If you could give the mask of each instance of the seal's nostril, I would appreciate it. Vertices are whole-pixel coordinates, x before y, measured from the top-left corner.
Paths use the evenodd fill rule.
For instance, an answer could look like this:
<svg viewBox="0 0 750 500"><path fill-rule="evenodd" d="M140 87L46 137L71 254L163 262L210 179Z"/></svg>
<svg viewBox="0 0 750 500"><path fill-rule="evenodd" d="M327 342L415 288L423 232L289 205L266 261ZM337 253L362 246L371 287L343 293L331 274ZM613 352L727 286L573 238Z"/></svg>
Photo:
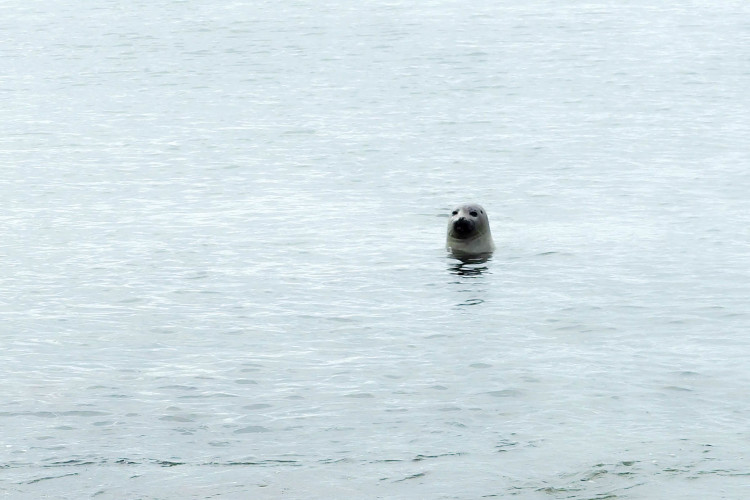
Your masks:
<svg viewBox="0 0 750 500"><path fill-rule="evenodd" d="M469 234L474 230L474 223L471 221L463 217L462 217L454 222L453 226L453 230L456 235L460 237L465 237Z"/></svg>

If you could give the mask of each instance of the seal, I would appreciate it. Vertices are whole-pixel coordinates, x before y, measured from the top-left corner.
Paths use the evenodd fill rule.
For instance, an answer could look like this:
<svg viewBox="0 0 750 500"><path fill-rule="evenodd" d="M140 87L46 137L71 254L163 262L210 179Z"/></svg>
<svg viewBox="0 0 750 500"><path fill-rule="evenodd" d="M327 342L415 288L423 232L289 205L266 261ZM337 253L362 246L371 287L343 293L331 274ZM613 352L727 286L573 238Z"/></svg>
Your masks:
<svg viewBox="0 0 750 500"><path fill-rule="evenodd" d="M458 258L477 258L486 257L494 251L495 247L492 237L487 213L481 205L471 203L460 205L453 209L448 223L446 249Z"/></svg>

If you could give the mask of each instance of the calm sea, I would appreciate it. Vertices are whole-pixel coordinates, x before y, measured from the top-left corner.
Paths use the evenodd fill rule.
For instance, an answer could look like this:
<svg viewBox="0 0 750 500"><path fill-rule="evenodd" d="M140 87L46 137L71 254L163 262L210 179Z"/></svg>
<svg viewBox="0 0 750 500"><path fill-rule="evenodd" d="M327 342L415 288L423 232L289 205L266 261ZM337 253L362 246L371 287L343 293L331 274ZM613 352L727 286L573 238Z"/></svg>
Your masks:
<svg viewBox="0 0 750 500"><path fill-rule="evenodd" d="M750 497L750 23L750 3L733 0L672 2L451 1L219 1L51 2L10 0L0 5L0 349L1 398L0 496L23 499L278 499L738 499ZM465 264L445 256L445 224L453 204L476 200L488 210L498 251L489 262Z"/></svg>

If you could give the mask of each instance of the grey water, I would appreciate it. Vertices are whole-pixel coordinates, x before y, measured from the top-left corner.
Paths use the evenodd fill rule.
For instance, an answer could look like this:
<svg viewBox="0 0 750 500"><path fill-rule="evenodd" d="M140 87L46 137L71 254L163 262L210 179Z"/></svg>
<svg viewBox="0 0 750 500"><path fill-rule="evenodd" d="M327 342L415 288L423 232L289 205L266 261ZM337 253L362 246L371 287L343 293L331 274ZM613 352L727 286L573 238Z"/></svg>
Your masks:
<svg viewBox="0 0 750 500"><path fill-rule="evenodd" d="M572 499L747 498L750 494L750 150L750 3L732 0L675 2L431 1L254 1L50 2L9 0L0 6L0 375L0 494L8 498L235 498ZM454 203L477 201L488 210L497 249L486 263L463 263L445 255L446 219Z"/></svg>

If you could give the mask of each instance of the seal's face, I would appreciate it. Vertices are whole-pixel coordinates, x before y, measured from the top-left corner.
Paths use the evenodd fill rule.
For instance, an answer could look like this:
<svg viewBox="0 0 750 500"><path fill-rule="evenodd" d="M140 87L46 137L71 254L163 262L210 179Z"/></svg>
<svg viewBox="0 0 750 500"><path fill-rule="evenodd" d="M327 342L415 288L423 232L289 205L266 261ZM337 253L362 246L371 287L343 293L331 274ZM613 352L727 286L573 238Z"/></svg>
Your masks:
<svg viewBox="0 0 750 500"><path fill-rule="evenodd" d="M483 229L487 226L487 219L486 215L481 207L473 205L463 205L455 208L452 212L449 224L449 232L450 236L456 239L463 240L469 239L484 233Z"/></svg>

